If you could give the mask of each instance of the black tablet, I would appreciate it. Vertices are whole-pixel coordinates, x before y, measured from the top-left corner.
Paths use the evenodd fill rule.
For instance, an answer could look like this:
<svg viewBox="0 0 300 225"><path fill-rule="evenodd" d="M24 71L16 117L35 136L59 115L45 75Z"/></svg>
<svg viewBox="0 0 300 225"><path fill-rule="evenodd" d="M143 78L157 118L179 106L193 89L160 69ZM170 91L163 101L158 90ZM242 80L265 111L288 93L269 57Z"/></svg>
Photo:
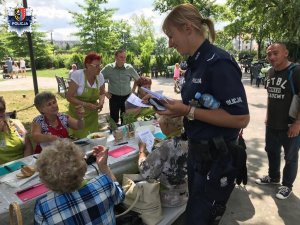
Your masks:
<svg viewBox="0 0 300 225"><path fill-rule="evenodd" d="M163 111L167 109L165 107L158 99L154 98L150 98L149 100L149 104L151 104L154 108L154 109L158 111Z"/></svg>

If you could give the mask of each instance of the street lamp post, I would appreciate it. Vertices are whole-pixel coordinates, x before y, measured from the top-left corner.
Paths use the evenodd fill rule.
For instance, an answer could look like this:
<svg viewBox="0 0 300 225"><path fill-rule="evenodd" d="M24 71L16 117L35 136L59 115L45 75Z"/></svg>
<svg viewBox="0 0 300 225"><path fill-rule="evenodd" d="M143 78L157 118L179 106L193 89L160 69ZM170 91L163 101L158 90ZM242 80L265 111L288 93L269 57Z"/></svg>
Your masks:
<svg viewBox="0 0 300 225"><path fill-rule="evenodd" d="M36 68L34 56L33 46L32 41L32 37L30 32L26 32L27 37L28 41L30 57L31 64L31 68L33 81L35 95L37 95L39 91L38 88L37 77L36 72ZM27 0L23 0L23 7L25 8L29 7L27 5Z"/></svg>

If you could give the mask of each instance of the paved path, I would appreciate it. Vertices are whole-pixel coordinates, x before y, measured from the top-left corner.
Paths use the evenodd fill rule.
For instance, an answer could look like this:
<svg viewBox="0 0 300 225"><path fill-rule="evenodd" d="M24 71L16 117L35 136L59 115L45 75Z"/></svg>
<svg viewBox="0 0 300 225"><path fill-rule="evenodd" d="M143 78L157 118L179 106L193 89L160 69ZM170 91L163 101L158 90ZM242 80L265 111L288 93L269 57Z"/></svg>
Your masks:
<svg viewBox="0 0 300 225"><path fill-rule="evenodd" d="M33 80L31 76L24 78L4 79L4 81L1 77L0 84L0 92L3 91L7 91L26 90L33 90ZM53 89L57 88L56 78L49 78L41 77L37 79L38 81L38 85L39 89Z"/></svg>
<svg viewBox="0 0 300 225"><path fill-rule="evenodd" d="M248 185L244 188L236 187L229 201L227 209L219 225L235 225L239 224L244 225L298 225L300 221L300 172L294 184L294 193L286 200L279 200L275 198L277 186L260 186L253 183L258 176L266 175L267 171L267 158L264 149L264 122L266 107L266 91L262 86L259 88L249 85L249 76L245 75L243 80L247 94L251 118L249 125L244 131L244 137L247 143L248 161L248 172L249 178ZM0 81L0 91L15 90L33 90L32 77L26 78ZM158 78L153 80L153 90L163 90L165 95L180 99L180 95L173 93L173 79ZM39 89L51 88L55 89L57 86L55 78L38 78ZM102 113L108 112L108 100ZM183 222L177 220L176 225L183 225Z"/></svg>

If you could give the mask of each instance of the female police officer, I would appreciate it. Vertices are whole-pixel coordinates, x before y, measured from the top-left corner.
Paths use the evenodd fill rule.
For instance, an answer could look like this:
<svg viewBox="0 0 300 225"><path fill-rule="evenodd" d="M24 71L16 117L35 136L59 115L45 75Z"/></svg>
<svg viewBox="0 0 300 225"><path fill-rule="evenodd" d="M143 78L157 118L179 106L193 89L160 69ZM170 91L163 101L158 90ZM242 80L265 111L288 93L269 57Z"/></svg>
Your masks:
<svg viewBox="0 0 300 225"><path fill-rule="evenodd" d="M246 127L249 122L249 113L245 91L241 81L241 71L235 60L227 52L214 46L206 38L206 27L209 31L209 37L214 41L215 33L213 24L210 19L203 18L195 7L190 4L181 4L174 8L166 18L163 24L163 30L169 39L169 47L173 47L182 55L189 55L188 68L185 75L185 83L182 90L182 101L172 101L165 105L168 109L158 114L168 115L173 117L184 116L184 126L189 141L188 162L189 198L186 211L187 224L192 225L207 225L213 222L215 218L222 215L225 210L226 203L234 187L236 178L239 171L237 169L239 162L235 162L237 158L231 153L238 148L235 148L240 129ZM212 95L220 101L220 108L216 109L195 108L188 103L194 98L196 92L207 93ZM243 162L245 168L246 156L244 153Z"/></svg>

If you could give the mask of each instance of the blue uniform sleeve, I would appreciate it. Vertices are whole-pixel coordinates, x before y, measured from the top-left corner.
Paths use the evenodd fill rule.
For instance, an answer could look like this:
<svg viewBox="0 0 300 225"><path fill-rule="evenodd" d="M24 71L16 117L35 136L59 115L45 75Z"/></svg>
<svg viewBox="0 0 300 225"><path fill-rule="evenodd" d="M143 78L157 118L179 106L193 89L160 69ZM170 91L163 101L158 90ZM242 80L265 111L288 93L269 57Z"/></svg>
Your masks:
<svg viewBox="0 0 300 225"><path fill-rule="evenodd" d="M234 63L234 62L228 59L219 59L210 67L209 72L210 85L211 92L214 96L214 97L220 101L221 107L229 113L233 115L245 115L249 114L249 112L245 90L241 80L241 72L239 68Z"/></svg>

